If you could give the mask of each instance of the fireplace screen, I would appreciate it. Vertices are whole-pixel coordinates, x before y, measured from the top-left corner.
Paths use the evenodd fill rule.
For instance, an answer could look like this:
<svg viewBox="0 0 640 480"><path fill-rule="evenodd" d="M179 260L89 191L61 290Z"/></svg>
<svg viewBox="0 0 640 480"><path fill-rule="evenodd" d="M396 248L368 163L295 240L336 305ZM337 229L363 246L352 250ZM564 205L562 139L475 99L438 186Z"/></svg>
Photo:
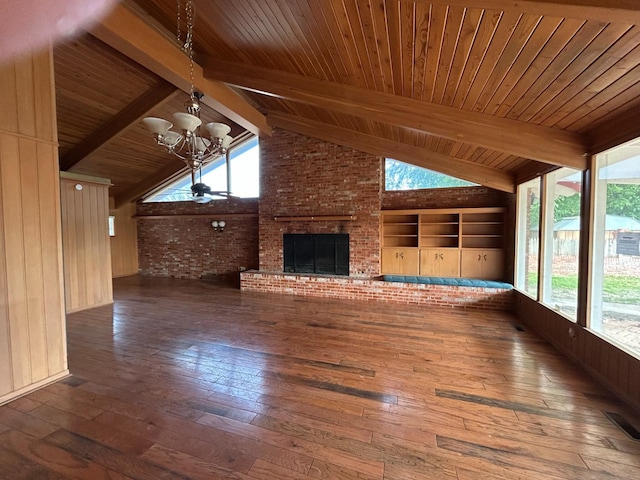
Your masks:
<svg viewBox="0 0 640 480"><path fill-rule="evenodd" d="M284 272L349 275L349 234L283 234Z"/></svg>

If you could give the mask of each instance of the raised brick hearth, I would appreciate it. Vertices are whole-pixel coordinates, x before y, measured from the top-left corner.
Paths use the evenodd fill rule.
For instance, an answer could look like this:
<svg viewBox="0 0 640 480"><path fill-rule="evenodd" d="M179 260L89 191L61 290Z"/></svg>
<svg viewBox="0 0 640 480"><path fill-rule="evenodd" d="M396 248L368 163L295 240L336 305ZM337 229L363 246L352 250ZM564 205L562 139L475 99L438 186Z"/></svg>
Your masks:
<svg viewBox="0 0 640 480"><path fill-rule="evenodd" d="M513 290L507 289L450 286L389 282L366 278L251 271L241 273L241 289L245 291L348 299L371 300L439 307L451 307L471 309L513 310Z"/></svg>

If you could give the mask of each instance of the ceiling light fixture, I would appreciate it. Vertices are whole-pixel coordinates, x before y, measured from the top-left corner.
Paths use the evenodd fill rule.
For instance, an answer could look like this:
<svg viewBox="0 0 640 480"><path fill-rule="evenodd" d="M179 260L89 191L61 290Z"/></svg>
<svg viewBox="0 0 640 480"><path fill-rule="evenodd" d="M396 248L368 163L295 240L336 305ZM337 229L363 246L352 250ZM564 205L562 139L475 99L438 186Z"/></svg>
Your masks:
<svg viewBox="0 0 640 480"><path fill-rule="evenodd" d="M147 117L142 120L153 135L157 143L169 153L183 160L192 171L192 175L204 165L225 154L233 139L228 135L231 130L229 126L223 123L212 122L204 125L205 134L201 135L200 102L203 94L194 90L193 38L194 14L192 0L187 0L184 9L186 20L186 32L184 42L181 38L181 1L177 0L177 31L176 36L181 48L189 57L190 80L190 99L185 104L186 112L177 112L173 114L173 120L179 132L169 130L174 126L171 122L161 118Z"/></svg>

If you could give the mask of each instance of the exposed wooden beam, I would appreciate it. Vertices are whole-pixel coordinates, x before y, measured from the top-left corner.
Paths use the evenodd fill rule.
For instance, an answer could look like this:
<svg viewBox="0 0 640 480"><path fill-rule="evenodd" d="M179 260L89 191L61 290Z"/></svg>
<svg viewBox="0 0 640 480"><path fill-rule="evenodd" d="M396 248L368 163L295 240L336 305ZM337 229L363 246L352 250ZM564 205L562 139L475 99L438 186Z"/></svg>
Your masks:
<svg viewBox="0 0 640 480"><path fill-rule="evenodd" d="M590 143L589 152L592 156L617 146L640 137L640 110L634 106L616 117L596 124L586 133Z"/></svg>
<svg viewBox="0 0 640 480"><path fill-rule="evenodd" d="M114 198L115 208L119 208L126 204L137 200L150 191L169 180L181 174L188 172L188 167L181 161L176 158L175 162L157 171L142 181L121 193Z"/></svg>
<svg viewBox="0 0 640 480"><path fill-rule="evenodd" d="M119 112L107 122L67 152L60 160L60 170L66 171L113 139L120 135L125 129L145 116L154 108L172 98L179 90L173 85L165 81L161 81Z"/></svg>
<svg viewBox="0 0 640 480"><path fill-rule="evenodd" d="M516 185L523 183L550 172L560 167L555 166L535 161L531 161L518 168L514 173L515 181Z"/></svg>
<svg viewBox="0 0 640 480"><path fill-rule="evenodd" d="M587 165L583 155L586 151L585 141L580 135L566 131L441 105L341 84L309 78L273 70L238 64L206 60L204 64L205 75L241 88L373 120L426 132L437 136L481 146L489 149L560 166L566 166L583 170Z"/></svg>
<svg viewBox="0 0 640 480"><path fill-rule="evenodd" d="M120 3L115 7L110 15L91 28L90 33L96 37L169 82L186 92L190 91L189 59L177 45L135 13ZM195 62L193 66L194 86L205 95L202 102L241 126L258 135L270 135L270 127L261 113L227 86L214 80L204 78L202 67Z"/></svg>
<svg viewBox="0 0 640 480"><path fill-rule="evenodd" d="M487 0L472 2L465 0L417 0L417 3L423 3L480 8L504 11L512 11L527 14L598 21L608 23L630 24L640 25L640 3L636 0L512 0Z"/></svg>
<svg viewBox="0 0 640 480"><path fill-rule="evenodd" d="M389 157L408 163L433 170L496 189L511 193L515 193L515 182L509 174L501 170L405 144L343 128L283 113L269 112L268 119L272 125L296 132L311 137L317 138L375 155Z"/></svg>

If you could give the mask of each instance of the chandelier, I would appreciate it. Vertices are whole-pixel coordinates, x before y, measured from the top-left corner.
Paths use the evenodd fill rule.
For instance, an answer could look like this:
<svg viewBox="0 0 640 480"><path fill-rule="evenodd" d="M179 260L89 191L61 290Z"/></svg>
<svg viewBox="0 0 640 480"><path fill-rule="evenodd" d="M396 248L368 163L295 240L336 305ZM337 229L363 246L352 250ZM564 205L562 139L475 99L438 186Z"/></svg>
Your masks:
<svg viewBox="0 0 640 480"><path fill-rule="evenodd" d="M223 123L212 122L202 126L200 101L204 94L194 90L193 43L193 30L194 20L192 0L187 0L185 4L186 30L184 42L181 37L181 1L177 0L177 28L176 39L182 50L188 55L190 74L190 98L185 104L186 112L177 112L172 115L177 131L170 130L174 125L169 121L161 118L147 117L142 120L153 135L157 143L169 153L183 160L193 173L204 165L225 154L231 143L232 139L229 135L231 128Z"/></svg>

